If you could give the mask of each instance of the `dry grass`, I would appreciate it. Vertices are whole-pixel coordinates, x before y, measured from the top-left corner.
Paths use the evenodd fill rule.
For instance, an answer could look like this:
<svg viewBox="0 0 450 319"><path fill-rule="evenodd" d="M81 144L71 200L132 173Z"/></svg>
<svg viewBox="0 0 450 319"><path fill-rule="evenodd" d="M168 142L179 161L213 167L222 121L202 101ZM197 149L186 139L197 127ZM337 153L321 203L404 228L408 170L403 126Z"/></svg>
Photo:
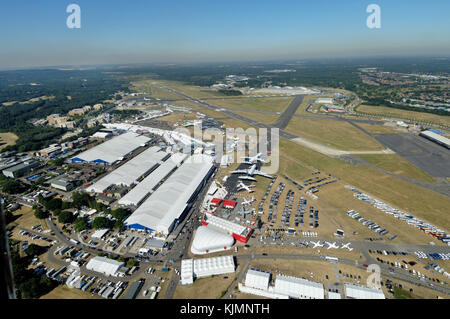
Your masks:
<svg viewBox="0 0 450 319"><path fill-rule="evenodd" d="M14 145L18 139L18 136L13 133L7 132L9 133L0 133L0 150L10 145Z"/></svg>
<svg viewBox="0 0 450 319"><path fill-rule="evenodd" d="M397 118L418 122L426 122L444 125L448 127L450 126L450 117L446 116L443 116L421 112L417 112L381 106L377 106L359 105L356 111L366 114Z"/></svg>
<svg viewBox="0 0 450 319"><path fill-rule="evenodd" d="M40 299L103 299L99 297L100 296L90 294L89 292L82 291L78 289L72 288L70 288L65 285L60 285L53 289L52 291L45 295L40 297Z"/></svg>
<svg viewBox="0 0 450 319"><path fill-rule="evenodd" d="M217 106L222 106L226 108L233 109L243 109L263 111L274 112L283 112L288 106L292 102L293 98L291 97L279 97L275 98L270 98L238 99L234 99L230 98L219 100L214 100L210 103Z"/></svg>
<svg viewBox="0 0 450 319"><path fill-rule="evenodd" d="M435 180L433 177L417 167L405 159L395 154L391 154L379 155L372 154L368 155L357 155L371 164L375 166L398 175L404 176L423 181L428 182L434 182Z"/></svg>
<svg viewBox="0 0 450 319"><path fill-rule="evenodd" d="M322 120L316 119L296 118L292 118L286 129L289 132L333 148L351 151L352 150L381 150L385 148L376 141L348 123L339 121L328 120L325 122Z"/></svg>

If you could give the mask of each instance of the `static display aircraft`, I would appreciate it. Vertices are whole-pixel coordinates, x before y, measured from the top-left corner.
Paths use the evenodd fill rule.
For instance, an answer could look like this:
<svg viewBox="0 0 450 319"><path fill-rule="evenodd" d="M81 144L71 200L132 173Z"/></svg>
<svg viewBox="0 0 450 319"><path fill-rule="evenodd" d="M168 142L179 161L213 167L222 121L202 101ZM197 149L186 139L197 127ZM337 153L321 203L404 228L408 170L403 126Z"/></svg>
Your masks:
<svg viewBox="0 0 450 319"><path fill-rule="evenodd" d="M240 176L239 179L243 180L247 180L256 181L256 179L252 177L255 175L259 175L267 178L271 178L273 177L269 175L262 172L258 170L256 164L254 164L248 169L243 169L230 172L233 174L244 174L248 176Z"/></svg>
<svg viewBox="0 0 450 319"><path fill-rule="evenodd" d="M241 181L240 181L237 186L237 191L245 190L249 193L251 193L255 191L252 189L250 189L256 185L246 185Z"/></svg>

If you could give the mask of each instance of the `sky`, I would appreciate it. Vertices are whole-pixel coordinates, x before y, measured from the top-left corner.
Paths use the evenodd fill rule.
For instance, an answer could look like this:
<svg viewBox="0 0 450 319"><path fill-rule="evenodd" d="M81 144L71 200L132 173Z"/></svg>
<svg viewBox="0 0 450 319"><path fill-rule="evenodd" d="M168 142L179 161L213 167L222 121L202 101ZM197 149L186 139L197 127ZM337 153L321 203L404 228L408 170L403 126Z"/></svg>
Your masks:
<svg viewBox="0 0 450 319"><path fill-rule="evenodd" d="M68 0L2 0L0 4L0 69L41 66L140 63L173 63L247 61L378 56L450 56L450 1L443 0L270 0ZM77 3L81 9L81 29L69 29L66 24L67 17L66 8L71 3ZM381 29L369 29L365 23L369 14L365 10L369 4L377 4L381 9Z"/></svg>

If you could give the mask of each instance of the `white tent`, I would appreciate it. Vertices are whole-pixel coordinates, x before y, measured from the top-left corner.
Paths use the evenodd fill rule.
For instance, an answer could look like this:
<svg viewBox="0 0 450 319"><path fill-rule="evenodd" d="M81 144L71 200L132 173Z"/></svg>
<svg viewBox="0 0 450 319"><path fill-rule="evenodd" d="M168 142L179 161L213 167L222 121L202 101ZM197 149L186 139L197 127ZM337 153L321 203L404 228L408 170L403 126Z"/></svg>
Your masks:
<svg viewBox="0 0 450 319"><path fill-rule="evenodd" d="M125 265L124 262L121 262L105 257L96 256L91 259L86 265L86 269L89 270L101 273L107 276L115 276L119 269Z"/></svg>
<svg viewBox="0 0 450 319"><path fill-rule="evenodd" d="M262 290L268 290L271 273L253 269L249 269L247 272L245 280L245 286L247 287L254 288Z"/></svg>
<svg viewBox="0 0 450 319"><path fill-rule="evenodd" d="M344 284L345 290L345 294L347 298L358 299L385 299L385 295L381 289L372 288L368 287L346 283Z"/></svg>
<svg viewBox="0 0 450 319"><path fill-rule="evenodd" d="M324 291L323 284L306 280L301 278L294 277L281 275L277 275L275 282L274 292L280 294L287 295L292 298L301 299L324 299Z"/></svg>

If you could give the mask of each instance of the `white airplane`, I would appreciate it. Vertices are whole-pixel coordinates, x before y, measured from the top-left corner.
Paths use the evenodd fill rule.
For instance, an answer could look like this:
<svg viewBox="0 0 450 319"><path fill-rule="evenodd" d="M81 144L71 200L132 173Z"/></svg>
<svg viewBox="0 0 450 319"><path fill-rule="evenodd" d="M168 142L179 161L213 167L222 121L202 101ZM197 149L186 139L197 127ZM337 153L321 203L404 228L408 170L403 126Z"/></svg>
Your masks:
<svg viewBox="0 0 450 319"><path fill-rule="evenodd" d="M320 241L314 242L315 241L311 241L309 242L315 246L311 248L314 248L323 247L324 245L325 244L321 244Z"/></svg>
<svg viewBox="0 0 450 319"><path fill-rule="evenodd" d="M237 191L245 190L249 193L255 192L254 191L253 189L250 189L256 185L247 185L249 186L245 185L241 180L237 186Z"/></svg>
<svg viewBox="0 0 450 319"><path fill-rule="evenodd" d="M230 173L235 174L245 174L248 176L240 176L239 179L243 180L247 180L256 181L256 179L251 176L255 175L259 175L268 178L272 178L272 176L266 174L258 170L257 169L256 164L254 164L249 168L251 169L245 169L233 171Z"/></svg>
<svg viewBox="0 0 450 319"><path fill-rule="evenodd" d="M348 246L352 243L348 243L346 244L341 244L343 245L339 248L344 249L345 249L345 248L349 250L350 251L351 251L354 249Z"/></svg>
<svg viewBox="0 0 450 319"><path fill-rule="evenodd" d="M258 153L258 154L252 157L240 157L246 161L244 163L252 165L252 164L256 164L257 162L266 163L266 161L261 158L262 154L263 153Z"/></svg>
<svg viewBox="0 0 450 319"><path fill-rule="evenodd" d="M336 243L336 242L331 243L327 242L324 242L328 245L328 249L327 247L328 251L330 249L337 249L339 248Z"/></svg>
<svg viewBox="0 0 450 319"><path fill-rule="evenodd" d="M242 203L243 206L250 205L255 201L255 198L253 197L249 200L248 200L244 198L244 201Z"/></svg>

